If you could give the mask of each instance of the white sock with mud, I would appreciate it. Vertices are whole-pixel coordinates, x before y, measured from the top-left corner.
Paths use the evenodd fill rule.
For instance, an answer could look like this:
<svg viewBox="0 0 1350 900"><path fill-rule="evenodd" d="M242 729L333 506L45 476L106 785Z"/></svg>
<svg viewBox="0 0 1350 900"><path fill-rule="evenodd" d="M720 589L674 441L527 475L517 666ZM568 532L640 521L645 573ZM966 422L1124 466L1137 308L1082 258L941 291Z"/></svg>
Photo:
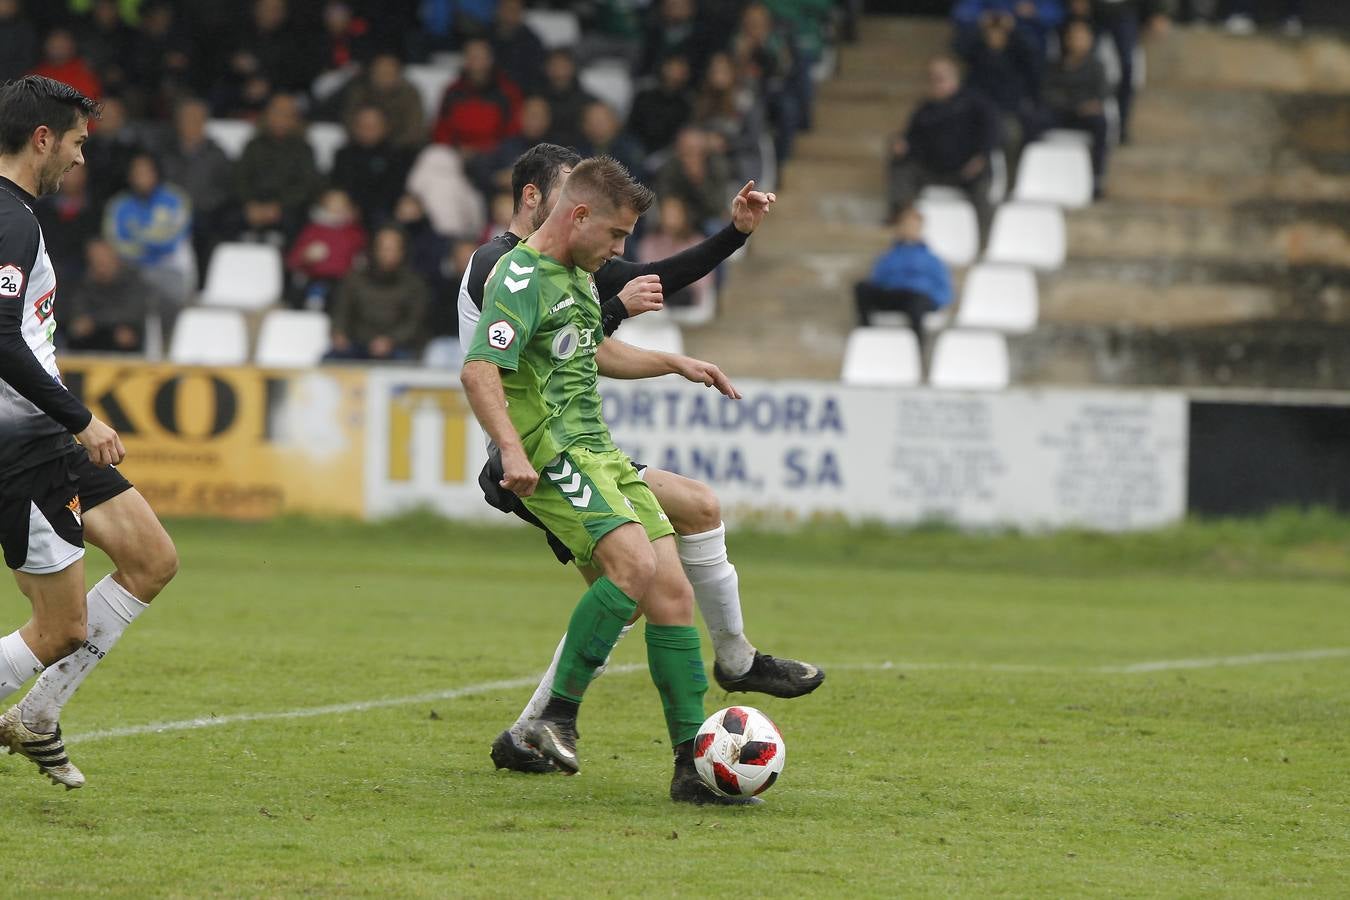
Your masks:
<svg viewBox="0 0 1350 900"><path fill-rule="evenodd" d="M753 663L755 648L745 637L736 568L729 562L725 540L725 526L720 523L716 529L702 533L678 537L678 553L713 643L717 665L722 672L733 677L745 674Z"/></svg>
<svg viewBox="0 0 1350 900"><path fill-rule="evenodd" d="M0 700L19 690L25 682L35 674L41 673L44 667L17 631L0 638Z"/></svg>
<svg viewBox="0 0 1350 900"><path fill-rule="evenodd" d="M523 743L523 731L530 722L539 717L552 695L552 687L558 663L566 637L565 633L558 644L549 666L543 675L531 698L509 730L518 745ZM624 626L615 642L615 647L633 627L631 623ZM595 673L594 678L600 677L609 665L609 658Z"/></svg>
<svg viewBox="0 0 1350 900"><path fill-rule="evenodd" d="M92 588L87 597L87 638L84 645L46 670L19 704L24 724L36 733L45 734L55 730L62 709L93 667L109 652L127 626L148 606L133 596L109 575L105 577Z"/></svg>

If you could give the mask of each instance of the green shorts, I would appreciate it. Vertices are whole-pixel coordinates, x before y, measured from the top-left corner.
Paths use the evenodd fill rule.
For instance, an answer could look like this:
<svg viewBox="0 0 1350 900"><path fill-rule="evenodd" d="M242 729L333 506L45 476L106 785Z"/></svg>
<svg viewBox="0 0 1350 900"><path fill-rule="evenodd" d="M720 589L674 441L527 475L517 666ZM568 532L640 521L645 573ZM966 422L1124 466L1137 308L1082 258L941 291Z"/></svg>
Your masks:
<svg viewBox="0 0 1350 900"><path fill-rule="evenodd" d="M627 523L638 523L644 527L650 540L674 534L674 530L651 490L640 477L627 456L618 450L600 452L574 447L561 454L543 469L535 493L522 499L527 509L533 514L572 551L578 565L590 565L595 547L606 534Z"/></svg>

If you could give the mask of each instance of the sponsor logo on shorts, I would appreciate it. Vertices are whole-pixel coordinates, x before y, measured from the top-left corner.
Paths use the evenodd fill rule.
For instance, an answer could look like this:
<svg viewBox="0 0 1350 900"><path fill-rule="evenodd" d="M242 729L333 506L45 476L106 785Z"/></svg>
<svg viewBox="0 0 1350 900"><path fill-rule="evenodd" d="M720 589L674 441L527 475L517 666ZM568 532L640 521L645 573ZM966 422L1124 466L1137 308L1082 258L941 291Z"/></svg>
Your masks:
<svg viewBox="0 0 1350 900"><path fill-rule="evenodd" d="M82 526L82 510L79 496L77 495L69 501L66 508L71 512L77 524Z"/></svg>
<svg viewBox="0 0 1350 900"><path fill-rule="evenodd" d="M516 335L514 327L507 320L501 320L489 326L487 336L488 343L493 349L502 350L508 349L514 342Z"/></svg>

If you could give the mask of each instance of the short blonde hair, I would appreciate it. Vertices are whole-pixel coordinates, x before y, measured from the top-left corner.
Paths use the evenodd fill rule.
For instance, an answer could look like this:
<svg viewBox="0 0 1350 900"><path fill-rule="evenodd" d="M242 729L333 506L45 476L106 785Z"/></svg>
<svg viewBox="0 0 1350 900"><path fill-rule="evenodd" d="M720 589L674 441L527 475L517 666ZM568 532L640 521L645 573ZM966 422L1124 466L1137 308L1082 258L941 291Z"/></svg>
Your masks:
<svg viewBox="0 0 1350 900"><path fill-rule="evenodd" d="M601 202L615 209L631 209L641 216L651 207L655 199L654 193L635 179L624 165L611 157L601 156L583 160L572 171L564 185L564 194L570 202Z"/></svg>

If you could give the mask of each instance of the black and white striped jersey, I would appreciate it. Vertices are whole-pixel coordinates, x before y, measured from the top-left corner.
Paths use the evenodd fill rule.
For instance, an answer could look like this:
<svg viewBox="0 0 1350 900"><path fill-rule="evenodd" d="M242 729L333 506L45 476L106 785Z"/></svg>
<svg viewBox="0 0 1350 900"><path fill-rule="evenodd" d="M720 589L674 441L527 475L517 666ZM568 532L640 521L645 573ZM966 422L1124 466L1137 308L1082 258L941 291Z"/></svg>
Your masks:
<svg viewBox="0 0 1350 900"><path fill-rule="evenodd" d="M93 414L62 385L54 351L56 279L32 205L35 198L11 181L0 176L0 480L60 454L89 423Z"/></svg>

